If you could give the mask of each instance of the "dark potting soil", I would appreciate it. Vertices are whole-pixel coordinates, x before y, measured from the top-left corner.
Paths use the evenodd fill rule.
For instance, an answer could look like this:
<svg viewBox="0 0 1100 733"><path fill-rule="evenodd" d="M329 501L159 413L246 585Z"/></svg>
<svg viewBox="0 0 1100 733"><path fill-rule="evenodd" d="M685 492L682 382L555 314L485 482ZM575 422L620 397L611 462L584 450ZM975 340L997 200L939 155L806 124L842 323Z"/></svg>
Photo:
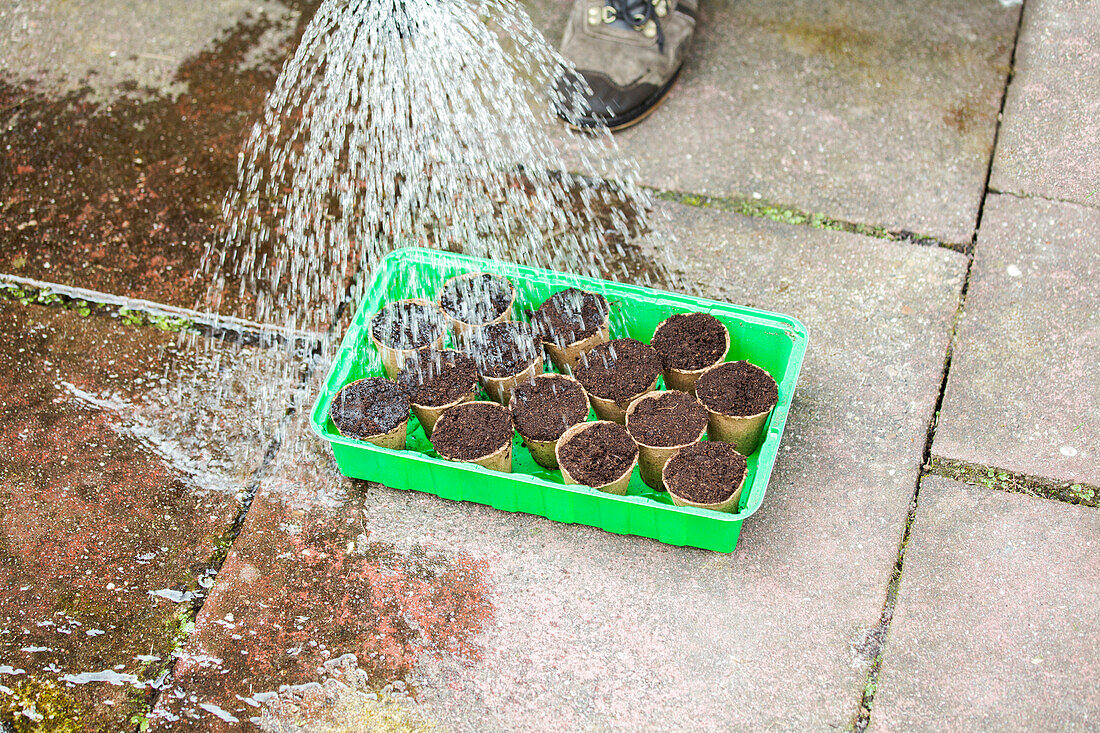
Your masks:
<svg viewBox="0 0 1100 733"><path fill-rule="evenodd" d="M601 344L585 355L572 373L590 395L620 403L649 390L662 368L661 360L653 348L634 339L622 338Z"/></svg>
<svg viewBox="0 0 1100 733"><path fill-rule="evenodd" d="M687 446L675 454L669 461L665 469L666 488L677 496L699 504L714 504L727 500L737 489L745 477L748 462L731 444L714 441L706 441Z"/></svg>
<svg viewBox="0 0 1100 733"><path fill-rule="evenodd" d="M669 447L687 444L697 440L708 423L708 411L693 395L677 390L669 390L656 397L643 400L636 403L627 418L627 427L632 437L639 443L656 447Z"/></svg>
<svg viewBox="0 0 1100 733"><path fill-rule="evenodd" d="M726 355L726 329L713 315L702 313L686 313L672 316L662 324L650 343L661 357L665 369L697 370L710 366Z"/></svg>
<svg viewBox="0 0 1100 733"><path fill-rule="evenodd" d="M529 324L517 321L506 321L477 329L470 335L467 350L477 364L478 374L483 377L507 377L521 372L543 356L541 346Z"/></svg>
<svg viewBox="0 0 1100 733"><path fill-rule="evenodd" d="M578 483L595 487L605 485L619 478L637 457L638 448L625 428L617 424L603 422L594 424L571 438L567 443L559 445L559 461Z"/></svg>
<svg viewBox="0 0 1100 733"><path fill-rule="evenodd" d="M485 324L495 319L506 311L511 305L513 298L512 288L508 280L486 273L474 276L458 278L445 283L439 296L440 305L447 314L460 321L470 324Z"/></svg>
<svg viewBox="0 0 1100 733"><path fill-rule="evenodd" d="M442 314L434 304L423 304L404 301L400 301L387 305L371 318L370 327L372 335L384 345L398 349L413 349L422 347L431 343L441 336L446 331L446 323Z"/></svg>
<svg viewBox="0 0 1100 733"><path fill-rule="evenodd" d="M473 460L489 455L511 441L513 433L512 421L508 411L496 403L479 401L461 404L446 410L440 418L433 431L430 440L436 451L443 457L454 460Z"/></svg>
<svg viewBox="0 0 1100 733"><path fill-rule="evenodd" d="M408 419L410 406L407 397L395 383L381 377L373 377L356 381L342 388L334 398L330 408L330 416L342 435L357 438L366 438L387 433Z"/></svg>
<svg viewBox="0 0 1100 733"><path fill-rule="evenodd" d="M514 423L518 432L526 439L548 441L557 440L566 429L586 419L589 411L588 401L581 387L575 381L552 375L542 375L529 382L520 385L515 389L510 406Z"/></svg>
<svg viewBox="0 0 1100 733"><path fill-rule="evenodd" d="M739 361L722 364L707 372L696 382L696 393L705 406L716 412L734 416L747 416L756 415L771 409L777 403L778 393L776 382L767 373L746 361Z"/></svg>
<svg viewBox="0 0 1100 733"><path fill-rule="evenodd" d="M603 296L575 288L569 288L555 294L543 302L533 317L532 322L544 340L563 347L595 334L603 324L609 312L609 303Z"/></svg>
<svg viewBox="0 0 1100 733"><path fill-rule="evenodd" d="M478 386L477 364L470 357L455 350L448 349L440 351L423 350L416 352L412 359L407 360L395 380L408 397L411 403L436 407L448 404L476 390Z"/></svg>

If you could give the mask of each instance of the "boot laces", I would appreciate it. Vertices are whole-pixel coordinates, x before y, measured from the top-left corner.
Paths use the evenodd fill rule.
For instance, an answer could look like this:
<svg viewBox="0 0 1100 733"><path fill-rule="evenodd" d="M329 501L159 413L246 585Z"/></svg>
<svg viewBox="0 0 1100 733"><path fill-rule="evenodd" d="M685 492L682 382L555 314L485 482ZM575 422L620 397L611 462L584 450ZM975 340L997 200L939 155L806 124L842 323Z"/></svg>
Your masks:
<svg viewBox="0 0 1100 733"><path fill-rule="evenodd" d="M622 19L631 24L636 31L641 31L650 21L654 23L658 48L663 54L664 50L664 38L660 18L657 14L655 0L605 0L605 5L613 10L616 17ZM662 0L667 2L671 0Z"/></svg>

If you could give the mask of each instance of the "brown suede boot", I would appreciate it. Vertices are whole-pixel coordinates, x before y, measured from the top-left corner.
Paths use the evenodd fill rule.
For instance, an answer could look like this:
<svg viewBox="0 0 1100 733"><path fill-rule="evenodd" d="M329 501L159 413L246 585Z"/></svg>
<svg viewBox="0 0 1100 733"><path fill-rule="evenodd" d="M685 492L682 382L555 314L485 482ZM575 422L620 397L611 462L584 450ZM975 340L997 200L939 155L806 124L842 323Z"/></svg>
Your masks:
<svg viewBox="0 0 1100 733"><path fill-rule="evenodd" d="M576 65L576 74L564 73L557 86L556 112L571 126L582 129L605 125L614 131L640 122L664 99L678 75L695 28L698 0L576 0L562 40L561 54Z"/></svg>

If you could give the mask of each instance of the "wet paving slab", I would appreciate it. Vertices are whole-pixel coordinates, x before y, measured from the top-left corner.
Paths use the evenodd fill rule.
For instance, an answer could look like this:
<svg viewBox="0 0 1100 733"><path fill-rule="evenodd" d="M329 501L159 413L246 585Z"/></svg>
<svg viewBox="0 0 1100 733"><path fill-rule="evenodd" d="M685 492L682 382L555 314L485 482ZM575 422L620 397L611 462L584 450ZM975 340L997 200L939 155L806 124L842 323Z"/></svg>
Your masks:
<svg viewBox="0 0 1100 733"><path fill-rule="evenodd" d="M414 545L402 547L372 538L367 519L368 493L380 488L338 477L329 451L310 432L302 417L295 421L276 460L262 480L241 533L205 603L153 715L154 729L235 730L239 729L312 730L417 730L428 722L416 708L413 675L426 658L438 657L454 664L471 664L481 657L480 633L493 614L485 562L466 553L446 552Z"/></svg>
<svg viewBox="0 0 1100 733"><path fill-rule="evenodd" d="M266 451L261 412L235 362L205 350L192 353L177 343L180 335L69 310L0 300L0 582L7 590L0 598L0 718L22 730L116 730L139 725L191 623L194 606L212 584L254 474ZM276 409L265 430L280 418Z"/></svg>
<svg viewBox="0 0 1100 733"><path fill-rule="evenodd" d="M221 2L209 6L177 1L158 8L113 2L77 4L30 19L45 29L12 27L12 35L29 48L8 44L0 68L0 130L5 144L0 148L0 273L129 296L187 308L203 305L204 282L194 277L206 247L222 232L222 200L235 183L239 151L249 129L262 112L265 97L316 3L257 4L250 13L240 2ZM141 17L138 27L182 24L211 34L187 44L171 43L156 53L146 47L158 33L112 34L108 28L128 13ZM50 76L37 73L36 58L49 56L54 45L62 56L75 54L88 75L60 85ZM73 39L73 28L90 29L83 45ZM231 297L224 305L226 312L242 305Z"/></svg>

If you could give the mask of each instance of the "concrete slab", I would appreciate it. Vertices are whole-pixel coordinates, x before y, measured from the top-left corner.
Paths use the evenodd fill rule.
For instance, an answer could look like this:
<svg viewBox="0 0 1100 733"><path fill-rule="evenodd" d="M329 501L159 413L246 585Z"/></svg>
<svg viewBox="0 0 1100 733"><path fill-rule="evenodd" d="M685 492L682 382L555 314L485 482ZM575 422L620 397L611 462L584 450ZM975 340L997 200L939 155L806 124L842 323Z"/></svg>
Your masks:
<svg viewBox="0 0 1100 733"><path fill-rule="evenodd" d="M1095 73L1100 64L1100 5L1094 2L1067 2L1055 0L1029 0L1024 12L1017 51L1015 73L1008 91L990 185L994 190L1068 200L1100 207L1100 150L1095 142L1100 139L1100 77Z"/></svg>
<svg viewBox="0 0 1100 733"><path fill-rule="evenodd" d="M1095 682L1100 671L1100 631L1093 621L1100 612L1100 568L1095 559L1100 546L1100 511L1024 496L994 492L930 476L923 481L918 511L907 549L898 600L885 651L881 680L872 711L873 730L1038 730L1052 727L1068 731L1095 730L1100 716L1100 693Z"/></svg>
<svg viewBox="0 0 1100 733"><path fill-rule="evenodd" d="M492 613L485 563L464 553L442 552L419 545L398 549L393 543L375 540L364 521L367 485L340 478L326 446L313 438L303 418L293 426L275 464L261 484L245 524L199 617L153 715L157 729L233 730L261 725L280 730L316 730L327 721L333 730L413 730L420 716L406 697L412 671L429 655L472 663L480 654L479 634ZM387 719L406 727L378 727Z"/></svg>
<svg viewBox="0 0 1100 733"><path fill-rule="evenodd" d="M1100 297L1095 286L1100 270L1100 211L1075 205L992 194L987 200L956 351L932 450L934 455L1067 482L1100 485L1100 371L1095 354L1100 353Z"/></svg>
<svg viewBox="0 0 1100 733"><path fill-rule="evenodd" d="M662 108L640 125L617 135L625 151L639 160L643 181L656 187L721 196L754 197L850 221L915 232L955 243L970 241L982 196L1020 8L1012 3L943 0L882 3L869 0L836 0L827 4L810 0L722 0L700 3L699 30L680 79ZM528 4L549 39L558 44L571 0L539 0Z"/></svg>
<svg viewBox="0 0 1100 733"><path fill-rule="evenodd" d="M775 476L763 508L745 524L739 551L730 556L672 546L372 485L359 489L346 482L324 502L307 493L332 484L315 452L282 459L285 490L264 490L198 622L188 650L222 661L204 670L199 663L177 667L179 691L162 695L161 707L172 714L196 714L204 727L218 720L196 703L213 704L237 718L301 725L319 715L375 714L395 691L412 690L416 703L400 714L450 730L823 728L848 726L856 715L872 651L868 632L877 625L919 468L966 260L959 254L670 204L667 210L684 241L674 260L684 263L683 282L714 296L790 312L806 320L812 342ZM460 573L436 606L455 613L442 627L435 612L423 618L418 601L450 573ZM371 625L405 618L411 642ZM238 700L244 683L275 696ZM362 613L354 623L340 615L341 597ZM435 576L417 579L413 558L423 558ZM340 559L331 573L322 570L316 552ZM301 639L316 639L320 648L298 652ZM335 581L342 590L334 603L324 595ZM410 606L388 607L404 594L414 599ZM278 690L283 680L315 686Z"/></svg>
<svg viewBox="0 0 1100 733"><path fill-rule="evenodd" d="M0 596L0 719L24 731L36 723L46 730L117 730L137 725L190 622L192 602L211 584L225 537L239 512L241 492L264 452L247 419L212 413L194 394L209 394L217 383L234 406L245 405L255 417L259 407L237 392L232 368L201 356L187 357L175 347L177 335L65 310L0 300L0 585L6 589ZM169 376L181 379L178 390L169 389Z"/></svg>
<svg viewBox="0 0 1100 733"><path fill-rule="evenodd" d="M245 3L226 0L215 3L135 3L116 0L108 3L19 4L7 13L27 13L26 26L2 55L0 75L0 131L5 143L0 152L0 271L13 275L193 308L202 294L201 280L192 278L208 243L220 236L222 200L236 180L237 154L290 47L295 28L275 12L246 14ZM35 58L50 53L55 65L70 59L74 67L60 73L111 81L104 89L133 92L104 103L102 88L59 91L50 79L35 79ZM258 11L271 4L247 4Z"/></svg>

